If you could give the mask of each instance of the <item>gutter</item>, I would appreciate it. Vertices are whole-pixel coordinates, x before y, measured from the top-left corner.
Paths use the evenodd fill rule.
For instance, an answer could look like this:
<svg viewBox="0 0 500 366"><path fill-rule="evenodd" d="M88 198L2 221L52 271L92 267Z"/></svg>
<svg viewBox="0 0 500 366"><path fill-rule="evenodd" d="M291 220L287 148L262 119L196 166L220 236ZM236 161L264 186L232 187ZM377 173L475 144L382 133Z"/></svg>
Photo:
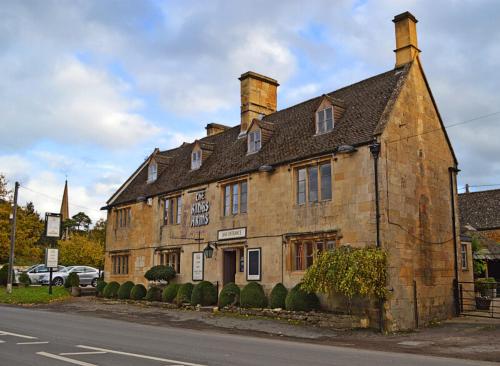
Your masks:
<svg viewBox="0 0 500 366"><path fill-rule="evenodd" d="M454 177L460 170L455 167L449 167L450 189L451 214L453 235L454 253L454 293L455 307L456 317L460 314L459 292L458 275L458 249L456 229L455 197L454 182Z"/></svg>

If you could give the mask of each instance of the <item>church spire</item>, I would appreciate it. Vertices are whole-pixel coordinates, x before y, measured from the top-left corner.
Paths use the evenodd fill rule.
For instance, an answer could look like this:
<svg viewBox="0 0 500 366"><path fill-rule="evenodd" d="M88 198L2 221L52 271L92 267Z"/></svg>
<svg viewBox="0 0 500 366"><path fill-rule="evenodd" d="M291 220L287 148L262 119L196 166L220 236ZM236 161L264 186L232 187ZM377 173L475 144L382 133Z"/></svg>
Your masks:
<svg viewBox="0 0 500 366"><path fill-rule="evenodd" d="M70 218L69 215L69 210L68 191L68 183L66 179L65 184L64 191L62 201L60 213L62 217L61 218L62 222Z"/></svg>

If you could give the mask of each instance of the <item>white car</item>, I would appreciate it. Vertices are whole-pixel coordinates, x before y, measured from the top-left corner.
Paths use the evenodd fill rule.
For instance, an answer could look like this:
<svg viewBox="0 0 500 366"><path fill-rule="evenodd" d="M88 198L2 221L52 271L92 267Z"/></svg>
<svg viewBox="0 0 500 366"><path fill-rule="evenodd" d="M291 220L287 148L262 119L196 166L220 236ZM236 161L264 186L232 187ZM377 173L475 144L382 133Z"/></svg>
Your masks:
<svg viewBox="0 0 500 366"><path fill-rule="evenodd" d="M40 282L41 277L42 277L49 274L49 268L47 267L43 264L37 264L30 267L25 271L23 272L27 273L30 279L31 284L39 284ZM65 266L60 266L56 269L58 270L54 269L54 272L64 270ZM18 278L21 272L17 272L15 278L16 276L16 282L19 283Z"/></svg>
<svg viewBox="0 0 500 366"><path fill-rule="evenodd" d="M68 266L57 272L53 272L52 279L52 284L56 286L62 286L70 273L77 273L79 277L81 286L85 286L90 285L95 287L100 274L98 269L92 267L86 266ZM49 283L49 272L40 278L40 283L48 285Z"/></svg>

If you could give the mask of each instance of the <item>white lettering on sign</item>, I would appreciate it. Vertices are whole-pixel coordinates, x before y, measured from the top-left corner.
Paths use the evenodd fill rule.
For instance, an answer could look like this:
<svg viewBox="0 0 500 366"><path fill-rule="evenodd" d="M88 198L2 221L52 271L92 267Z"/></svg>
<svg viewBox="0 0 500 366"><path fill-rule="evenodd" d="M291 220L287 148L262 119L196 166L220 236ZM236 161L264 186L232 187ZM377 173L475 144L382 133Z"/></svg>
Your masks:
<svg viewBox="0 0 500 366"><path fill-rule="evenodd" d="M58 249L55 249L47 248L46 251L45 263L46 267L50 268L54 268L58 267Z"/></svg>
<svg viewBox="0 0 500 366"><path fill-rule="evenodd" d="M232 239L245 238L246 236L246 228L235 228L237 229L221 230L218 233L218 240L225 240Z"/></svg>
<svg viewBox="0 0 500 366"><path fill-rule="evenodd" d="M204 261L203 252L193 252L192 265L192 280L195 281L202 281L203 279L204 265Z"/></svg>
<svg viewBox="0 0 500 366"><path fill-rule="evenodd" d="M207 225L209 224L209 215L210 203L206 200L205 191L196 192L195 197L195 203L192 204L191 209L191 227L195 227Z"/></svg>

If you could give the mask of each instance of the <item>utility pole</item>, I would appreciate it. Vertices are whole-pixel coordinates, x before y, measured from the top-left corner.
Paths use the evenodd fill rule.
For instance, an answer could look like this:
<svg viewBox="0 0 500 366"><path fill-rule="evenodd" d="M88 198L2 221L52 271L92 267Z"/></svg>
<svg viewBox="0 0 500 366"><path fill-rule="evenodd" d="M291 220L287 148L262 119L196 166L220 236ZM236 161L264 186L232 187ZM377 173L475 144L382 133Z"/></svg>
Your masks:
<svg viewBox="0 0 500 366"><path fill-rule="evenodd" d="M14 262L14 257L15 239L16 233L17 211L17 203L19 186L19 182L15 182L14 198L13 207L13 212L11 232L11 240L9 260L8 273L7 289L7 293L11 294L12 290L12 285L14 272L13 268Z"/></svg>

